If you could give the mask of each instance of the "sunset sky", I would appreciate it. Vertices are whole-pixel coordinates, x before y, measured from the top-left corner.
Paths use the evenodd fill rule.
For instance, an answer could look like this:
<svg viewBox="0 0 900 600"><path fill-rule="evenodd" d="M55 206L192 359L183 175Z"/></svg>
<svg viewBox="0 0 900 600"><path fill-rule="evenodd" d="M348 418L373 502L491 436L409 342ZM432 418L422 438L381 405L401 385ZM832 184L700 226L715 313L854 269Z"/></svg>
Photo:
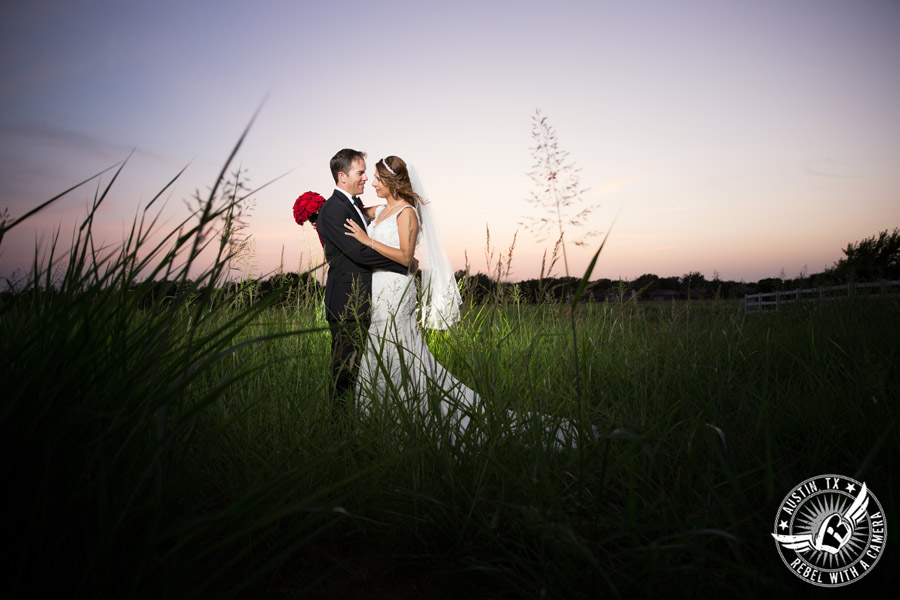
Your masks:
<svg viewBox="0 0 900 600"><path fill-rule="evenodd" d="M33 0L0 4L0 208L13 217L132 154L94 228L98 239L115 244L137 213L182 167L188 168L167 198L165 222L175 225L194 190L208 187L256 110L260 110L237 160L257 186L287 173L259 193L248 224L255 243L251 274L266 276L284 259L284 269L295 272L319 260L320 250L312 229L294 224L290 209L297 195L309 189L329 196L333 186L327 163L336 150L348 146L368 152L370 177L376 160L393 153L415 164L425 180L455 267L462 268L466 250L473 271L485 271L485 229L489 226L492 244L505 253L518 229L512 279L536 277L547 242L536 242L519 223L535 216L528 202L532 114L539 108L556 130L560 146L579 167L585 204L597 205L589 228L612 233L592 279L701 273L735 281L822 271L839 259L846 244L900 225L900 6L896 0L521 1L390 2ZM8 234L0 248L0 277L28 267L36 249L59 226L66 241L98 187L94 181ZM572 274L581 276L595 247L569 249ZM369 186L363 201L377 202Z"/></svg>

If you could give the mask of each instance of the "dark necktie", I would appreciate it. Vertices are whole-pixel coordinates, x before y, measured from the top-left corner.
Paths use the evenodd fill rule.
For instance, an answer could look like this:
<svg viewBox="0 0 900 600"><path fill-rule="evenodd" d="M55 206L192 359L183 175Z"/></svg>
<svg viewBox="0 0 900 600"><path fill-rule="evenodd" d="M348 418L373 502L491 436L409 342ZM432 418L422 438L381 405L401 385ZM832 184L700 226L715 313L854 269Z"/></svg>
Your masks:
<svg viewBox="0 0 900 600"><path fill-rule="evenodd" d="M357 196L352 196L352 200L355 205L359 210L362 215L364 222L368 225L370 221L364 209L361 199Z"/></svg>

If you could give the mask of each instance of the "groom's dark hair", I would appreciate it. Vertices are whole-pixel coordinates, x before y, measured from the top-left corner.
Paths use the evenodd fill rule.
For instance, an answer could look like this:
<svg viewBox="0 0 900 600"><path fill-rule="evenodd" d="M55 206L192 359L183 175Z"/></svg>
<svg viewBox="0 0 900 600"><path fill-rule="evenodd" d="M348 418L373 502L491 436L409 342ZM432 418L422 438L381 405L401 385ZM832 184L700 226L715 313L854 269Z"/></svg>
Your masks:
<svg viewBox="0 0 900 600"><path fill-rule="evenodd" d="M358 159L365 160L367 153L347 148L337 152L332 158L330 162L330 166L333 177L335 183L338 183L338 173L343 172L349 174L350 169L354 160Z"/></svg>

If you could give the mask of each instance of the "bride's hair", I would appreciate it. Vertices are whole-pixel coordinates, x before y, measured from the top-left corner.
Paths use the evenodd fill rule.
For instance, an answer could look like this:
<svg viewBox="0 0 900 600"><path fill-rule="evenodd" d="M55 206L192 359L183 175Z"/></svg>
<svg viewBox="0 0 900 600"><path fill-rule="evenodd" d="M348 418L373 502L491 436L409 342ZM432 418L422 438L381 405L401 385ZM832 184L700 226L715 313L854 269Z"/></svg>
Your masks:
<svg viewBox="0 0 900 600"><path fill-rule="evenodd" d="M407 166L404 160L396 156L389 156L376 162L376 170L379 178L387 187L390 192L395 198L406 201L416 207L423 200L413 191L409 175Z"/></svg>

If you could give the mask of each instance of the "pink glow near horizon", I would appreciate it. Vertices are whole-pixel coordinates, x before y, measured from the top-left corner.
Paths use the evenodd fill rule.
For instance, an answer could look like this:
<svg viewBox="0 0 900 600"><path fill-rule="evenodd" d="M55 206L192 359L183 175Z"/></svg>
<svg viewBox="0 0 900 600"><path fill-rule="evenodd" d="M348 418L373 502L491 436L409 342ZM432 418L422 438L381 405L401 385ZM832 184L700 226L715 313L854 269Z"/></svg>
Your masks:
<svg viewBox="0 0 900 600"><path fill-rule="evenodd" d="M388 16L372 4L351 2L339 12L326 2L199 3L139 2L126 5L96 0L75 8L65 3L17 4L0 7L0 22L9 24L0 65L0 205L13 217L134 152L101 212L97 233L113 244L140 208L186 164L186 174L167 195L166 223L175 225L194 190L207 188L253 113L263 104L238 158L256 186L288 173L257 195L248 230L256 241L250 275L266 275L279 265L295 271L321 257L311 227L297 228L289 214L294 198L308 189L330 194L329 157L342 146L368 151L370 168L382 156L395 153L418 165L435 203L454 266L462 268L466 251L472 271L485 271L485 227L497 252L505 253L518 230L512 279L535 278L550 240L538 244L519 224L528 214L531 116L538 107L558 132L559 145L581 169L586 201L599 205L590 226L611 235L592 277L632 279L646 272L675 277L691 271L738 281L820 272L840 258L845 244L900 225L900 36L900 4L883 0L863 4L810 0L729 5L701 1L681 3L564 2L553 6L530 2L461 3L437 7L397 2ZM60 224L65 241L97 190L94 182L7 235L0 250L0 277L29 267L35 245ZM581 276L597 243L581 250L569 245L570 272ZM339 34L354 40L335 44ZM376 202L370 188L364 201Z"/></svg>

